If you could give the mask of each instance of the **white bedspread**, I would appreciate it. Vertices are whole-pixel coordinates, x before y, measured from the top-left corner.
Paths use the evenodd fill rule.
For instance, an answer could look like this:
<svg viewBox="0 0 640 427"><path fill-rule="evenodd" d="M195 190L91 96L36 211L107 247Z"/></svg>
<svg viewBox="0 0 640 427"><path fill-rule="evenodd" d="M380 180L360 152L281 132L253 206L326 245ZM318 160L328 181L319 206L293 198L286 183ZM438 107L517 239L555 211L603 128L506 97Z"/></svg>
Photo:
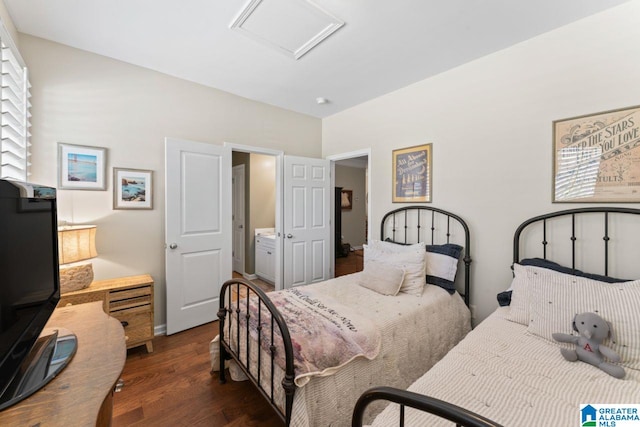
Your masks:
<svg viewBox="0 0 640 427"><path fill-rule="evenodd" d="M473 411L505 426L577 426L580 421L580 404L610 404L640 403L640 371L626 369L626 379L616 379L594 367L582 362L569 362L564 360L557 345L526 332L526 326L509 321L503 318L510 308L505 307L497 310L476 328L442 360L408 389L415 392L428 395L457 405ZM451 422L408 408L406 412L406 426L451 426ZM372 426L385 427L398 425L398 405L389 405L375 420Z"/></svg>
<svg viewBox="0 0 640 427"><path fill-rule="evenodd" d="M291 426L349 426L354 405L360 394L368 388L379 385L389 385L405 388L430 368L470 331L470 313L458 294L451 295L439 287L427 285L421 297L405 294L386 296L357 285L356 273L309 286L351 308L354 313L366 318L381 331L382 339L378 356L372 360L357 358L345 365L334 375L323 377L314 377L305 386L296 389ZM277 385L283 376L281 370L276 367ZM372 408L376 413L383 408L382 404ZM282 402L282 396L279 390L276 401ZM268 368L263 357L263 369Z"/></svg>

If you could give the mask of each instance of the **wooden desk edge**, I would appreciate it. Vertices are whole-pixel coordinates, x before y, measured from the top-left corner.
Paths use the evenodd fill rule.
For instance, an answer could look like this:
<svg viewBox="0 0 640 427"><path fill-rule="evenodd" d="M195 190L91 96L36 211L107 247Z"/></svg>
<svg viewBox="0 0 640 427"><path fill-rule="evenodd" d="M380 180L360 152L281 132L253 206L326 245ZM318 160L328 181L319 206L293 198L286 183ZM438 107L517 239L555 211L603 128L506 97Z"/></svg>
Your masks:
<svg viewBox="0 0 640 427"><path fill-rule="evenodd" d="M75 333L78 339L78 349L68 366L54 379L33 395L0 413L0 425L38 425L42 427L52 426L85 425L109 425L111 412L111 393L123 370L126 357L126 345L122 325L115 319L103 312L101 301L65 307L57 307L46 326L48 328L64 327Z"/></svg>

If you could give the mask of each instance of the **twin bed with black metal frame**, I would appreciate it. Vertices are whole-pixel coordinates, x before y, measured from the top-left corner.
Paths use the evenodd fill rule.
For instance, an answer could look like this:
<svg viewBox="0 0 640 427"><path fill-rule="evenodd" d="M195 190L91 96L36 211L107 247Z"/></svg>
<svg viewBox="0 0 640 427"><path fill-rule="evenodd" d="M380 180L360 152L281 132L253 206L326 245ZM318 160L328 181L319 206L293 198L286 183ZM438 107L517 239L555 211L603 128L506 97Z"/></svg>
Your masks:
<svg viewBox="0 0 640 427"><path fill-rule="evenodd" d="M430 368L470 331L469 293L471 256L469 227L458 215L428 206L408 206L387 213L381 222L381 240L393 241L400 252L414 250L412 244L422 241L423 267L429 275L427 251L460 244L464 249L462 260L464 275L456 280L464 290L458 293L428 284L417 294L400 292L395 295L382 295L367 288L366 275L368 253L365 248L365 271L290 290L265 293L251 282L241 279L228 280L223 286L220 293L219 326L219 362L220 382L226 382L225 366L230 361L253 383L287 425L349 425L353 406L358 396L372 385L392 384L396 387L406 387ZM332 315L331 322L347 324L351 329L360 329L366 322L378 329L378 350L375 355L353 357L338 367L307 375L300 375L300 344L294 334L299 319L307 316L297 306L311 301L311 311L324 311ZM278 298L285 294L303 299L283 302ZM321 353L335 345L324 341ZM286 317L294 304L294 317ZM338 308L326 301L339 301ZM431 243L425 250L424 241Z"/></svg>
<svg viewBox="0 0 640 427"><path fill-rule="evenodd" d="M626 281L612 277L640 277L638 242L640 238L640 209L611 207L593 207L553 212L526 220L515 230L513 246L514 279L510 290L499 295L504 304L473 330L439 362L406 390L390 387L375 387L362 394L354 408L352 427L359 427L366 423L362 418L371 402L393 402L373 420L372 426L420 426L459 425L477 427L537 425L612 425L620 415L606 410L607 405L639 405L640 398L640 280ZM561 332L578 335L574 316L586 312L595 312L608 321L614 333L604 343L622 358L617 364L625 369L624 379L615 378L597 367L581 361L571 362L563 358L560 348L574 349L574 344L556 343L552 333ZM588 404L603 404L605 410L589 414ZM534 258L526 258L534 246L538 247ZM581 269L600 270L601 274L584 273ZM590 260L603 259L602 264Z"/></svg>

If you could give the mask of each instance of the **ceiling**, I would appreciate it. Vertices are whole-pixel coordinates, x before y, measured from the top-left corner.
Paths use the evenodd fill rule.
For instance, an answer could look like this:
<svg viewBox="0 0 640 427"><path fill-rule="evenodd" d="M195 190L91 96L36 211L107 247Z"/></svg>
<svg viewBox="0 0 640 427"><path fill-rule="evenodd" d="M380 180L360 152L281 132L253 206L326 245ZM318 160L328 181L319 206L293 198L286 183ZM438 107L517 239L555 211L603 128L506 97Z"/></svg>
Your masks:
<svg viewBox="0 0 640 427"><path fill-rule="evenodd" d="M320 118L326 117L356 105L619 4L625 0L312 0L253 0L4 0L18 31L144 67L251 99ZM289 42L295 44L298 36L315 36L323 27L322 12L333 18L333 32L308 51L281 48ZM247 20L244 28L237 28L242 9L249 4L255 11ZM260 31L271 32L275 43L265 43ZM316 98L325 98L328 102L319 104ZM260 16L260 22L248 20ZM320 12L310 8L314 5L320 8Z"/></svg>

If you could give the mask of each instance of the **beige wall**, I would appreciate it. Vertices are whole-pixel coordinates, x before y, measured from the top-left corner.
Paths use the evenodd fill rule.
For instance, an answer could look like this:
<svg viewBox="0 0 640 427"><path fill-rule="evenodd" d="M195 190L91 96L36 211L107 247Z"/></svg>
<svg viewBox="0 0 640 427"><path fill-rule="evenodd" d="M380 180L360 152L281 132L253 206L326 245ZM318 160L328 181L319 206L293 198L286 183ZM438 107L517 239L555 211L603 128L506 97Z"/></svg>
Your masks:
<svg viewBox="0 0 640 427"><path fill-rule="evenodd" d="M366 173L366 169L362 168L335 165L335 186L341 187L345 190L352 190L352 210L341 210L343 243L350 243L352 247L356 247L361 248L366 241L366 230L365 226L366 222L365 197Z"/></svg>
<svg viewBox="0 0 640 427"><path fill-rule="evenodd" d="M225 142L282 150L291 155L319 157L321 153L321 120L291 112L108 58L26 35L20 33L20 50L30 70L32 89L32 181L47 185L57 186L57 142L104 147L108 148L107 175L108 191L59 191L59 218L75 223L94 223L98 225L97 246L99 257L93 261L96 280L150 272L156 281L156 325L165 324L164 211L164 138L168 136L217 144ZM112 210L112 166L154 170L154 209L149 211Z"/></svg>
<svg viewBox="0 0 640 427"><path fill-rule="evenodd" d="M256 228L275 228L276 198L276 156L253 153L233 152L233 166L245 164L245 271L240 273L255 274L255 242L254 237Z"/></svg>
<svg viewBox="0 0 640 427"><path fill-rule="evenodd" d="M391 203L391 158L393 149L433 142L433 205L459 214L468 221L472 234L471 250L473 279L472 304L477 305L477 319L485 318L497 305L494 294L510 286L513 233L518 224L529 217L549 211L567 209L577 205L552 204L552 121L565 118L640 104L640 57L637 50L640 45L640 2L634 1L551 32L337 114L323 120L323 155L327 156L371 147L371 173L372 237L379 238L379 222L383 213L399 206Z"/></svg>
<svg viewBox="0 0 640 427"><path fill-rule="evenodd" d="M248 205L249 211L249 224L248 231L250 239L249 245L250 257L246 258L251 261L245 265L247 272L255 273L255 244L254 237L256 228L275 228L276 194L276 160L275 156L252 153L250 155L250 200Z"/></svg>

